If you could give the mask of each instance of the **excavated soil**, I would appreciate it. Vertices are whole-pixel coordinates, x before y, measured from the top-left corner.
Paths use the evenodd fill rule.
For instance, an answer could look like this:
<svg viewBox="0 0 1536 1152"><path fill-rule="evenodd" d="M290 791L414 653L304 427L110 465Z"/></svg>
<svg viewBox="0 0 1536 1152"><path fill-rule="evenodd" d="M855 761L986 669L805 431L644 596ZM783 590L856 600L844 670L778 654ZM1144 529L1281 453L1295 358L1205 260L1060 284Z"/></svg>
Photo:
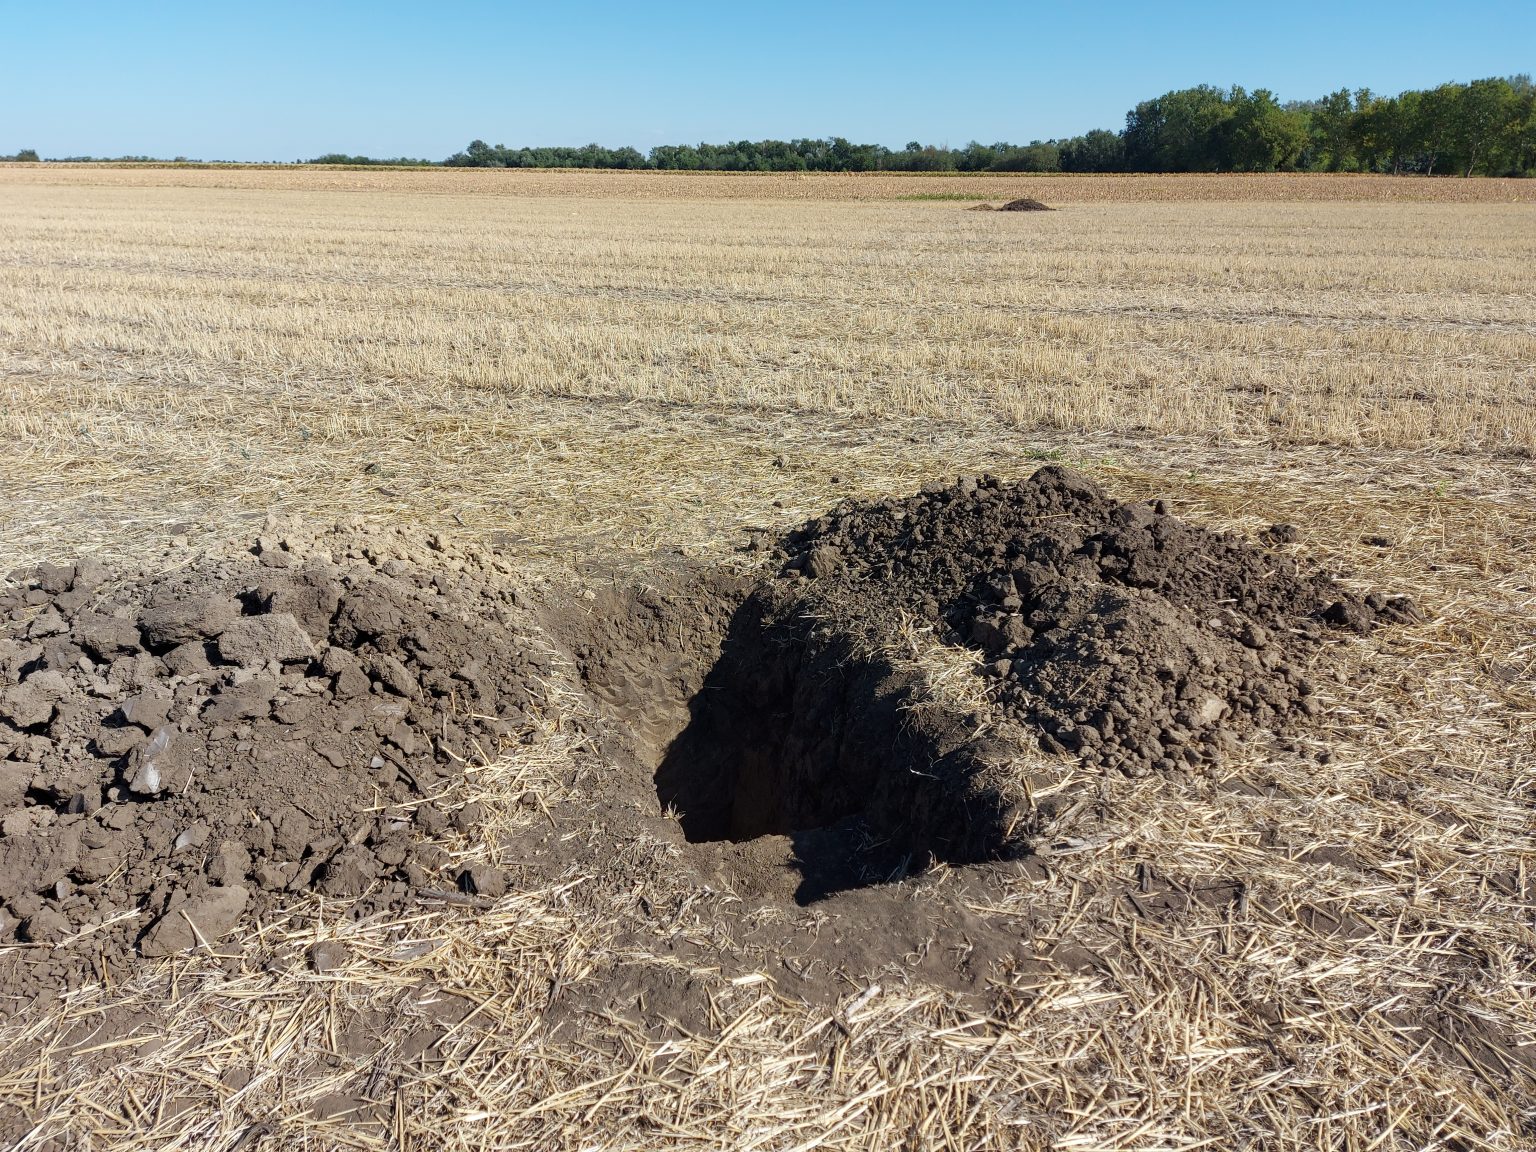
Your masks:
<svg viewBox="0 0 1536 1152"><path fill-rule="evenodd" d="M897 611L944 626L953 640L984 652L1002 711L1037 728L1046 751L1069 751L1132 775L1215 762L1243 733L1313 712L1310 684L1300 667L1331 630L1367 634L1379 623L1416 621L1419 613L1407 598L1355 593L1320 571L1302 572L1294 560L1240 538L1185 523L1170 514L1166 502L1118 503L1085 477L1054 465L1011 487L989 477L967 479L908 498L840 509L791 535L783 576L809 600L875 645L886 644Z"/></svg>
<svg viewBox="0 0 1536 1152"><path fill-rule="evenodd" d="M121 973L127 961L208 945L306 889L351 902L359 917L443 881L441 852L425 838L446 828L451 816L433 801L449 793L465 762L480 762L523 736L550 668L506 564L490 554L408 547L339 530L316 538L262 539L252 553L165 575L118 579L91 561L24 574L0 600L0 941L18 946L0 950L0 1011L44 993Z"/></svg>
<svg viewBox="0 0 1536 1152"><path fill-rule="evenodd" d="M1052 805L1033 803L1019 764L1025 744L1127 775L1204 771L1247 734L1305 723L1313 709L1307 675L1331 637L1417 617L1408 600L1355 593L1263 545L1179 521L1163 503L1120 503L1077 474L1052 466L1012 486L984 476L873 504L847 503L786 537L755 581L683 563L594 589L529 592L510 557L448 541L354 528L270 533L249 550L164 574L114 574L90 560L13 575L0 598L0 1012L83 982L116 977L134 962L216 942L309 891L340 902L355 917L444 893L494 898L509 878L486 868L457 869L437 838L477 833L474 806L455 801L464 770L530 738L556 681L588 698L597 715L596 808L556 812L523 853L531 870L568 868L574 829L602 826L608 836L677 837L674 885L723 888L758 903L826 901L843 926L815 940L832 965L906 955L928 926L906 894L900 907L866 894L931 866L1028 858ZM943 705L902 640L915 623L980 656L987 717ZM1011 941L998 938L966 961L972 983ZM987 942L998 932L966 921L967 938ZM934 905L933 916L968 919L963 908Z"/></svg>
<svg viewBox="0 0 1536 1152"><path fill-rule="evenodd" d="M1051 207L1037 200L1030 198L1020 198L1005 203L996 210L1001 211L1015 212L1026 211L1033 212L1042 211L1054 211Z"/></svg>

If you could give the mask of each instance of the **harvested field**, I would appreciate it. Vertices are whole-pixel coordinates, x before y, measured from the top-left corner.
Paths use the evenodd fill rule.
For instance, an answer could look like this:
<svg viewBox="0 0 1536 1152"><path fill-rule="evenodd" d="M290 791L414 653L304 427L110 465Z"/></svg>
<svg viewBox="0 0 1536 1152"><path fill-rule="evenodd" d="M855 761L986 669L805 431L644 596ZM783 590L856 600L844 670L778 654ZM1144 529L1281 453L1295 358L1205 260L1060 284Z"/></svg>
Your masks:
<svg viewBox="0 0 1536 1152"><path fill-rule="evenodd" d="M981 179L941 185L973 199L1038 196L1060 210L1014 219L906 196L937 185L919 178L9 168L0 172L1 569L0 659L0 1132L23 1147L1035 1148L1524 1149L1536 1138L1536 820L1536 423L1527 403L1536 356L1536 215L1524 185L1487 181Z"/></svg>
<svg viewBox="0 0 1536 1152"><path fill-rule="evenodd" d="M1079 175L850 173L739 173L644 171L512 170L319 166L248 166L125 164L28 165L0 163L6 183L61 186L226 188L262 191L379 191L412 195L481 195L540 198L698 200L883 200L936 197L968 199L1036 197L1052 202L1351 202L1536 203L1536 192L1526 180L1493 178L1470 180L1365 175L1277 174Z"/></svg>

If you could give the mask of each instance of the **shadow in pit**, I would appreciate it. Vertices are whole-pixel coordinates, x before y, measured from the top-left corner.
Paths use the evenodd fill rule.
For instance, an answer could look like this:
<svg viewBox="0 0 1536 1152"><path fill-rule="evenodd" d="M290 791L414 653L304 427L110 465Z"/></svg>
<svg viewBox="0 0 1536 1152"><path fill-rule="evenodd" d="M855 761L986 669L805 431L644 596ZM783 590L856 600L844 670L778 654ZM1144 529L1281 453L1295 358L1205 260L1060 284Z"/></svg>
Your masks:
<svg viewBox="0 0 1536 1152"><path fill-rule="evenodd" d="M774 835L789 837L801 877L795 897L801 905L847 889L897 880L936 861L968 863L1008 856L1008 835L1017 818L983 777L996 749L977 744L961 720L924 698L920 677L894 668L885 657L860 652L852 637L806 616L796 605L774 607L762 594L752 594L733 613L717 659L687 704L688 722L666 748L653 777L660 805L676 813L687 838L694 842L743 842Z"/></svg>

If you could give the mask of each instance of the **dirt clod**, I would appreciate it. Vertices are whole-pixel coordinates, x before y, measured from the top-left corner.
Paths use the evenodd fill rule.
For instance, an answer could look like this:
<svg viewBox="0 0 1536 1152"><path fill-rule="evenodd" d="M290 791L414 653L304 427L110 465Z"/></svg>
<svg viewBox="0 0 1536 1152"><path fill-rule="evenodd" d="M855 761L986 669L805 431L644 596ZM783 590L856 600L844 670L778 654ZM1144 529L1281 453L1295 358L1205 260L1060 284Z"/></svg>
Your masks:
<svg viewBox="0 0 1536 1152"><path fill-rule="evenodd" d="M508 887L507 874L496 868L484 865L474 865L465 869L459 874L458 881L461 890L468 894L494 898L504 895Z"/></svg>
<svg viewBox="0 0 1536 1152"><path fill-rule="evenodd" d="M214 943L234 929L250 898L247 890L239 885L212 889L203 895L173 906L150 926L141 943L141 953L147 957L162 956Z"/></svg>
<svg viewBox="0 0 1536 1152"><path fill-rule="evenodd" d="M315 654L314 643L290 612L272 612L264 615L243 617L233 621L219 633L217 642L218 654L223 662L248 668L259 668L271 661L286 663L312 659Z"/></svg>
<svg viewBox="0 0 1536 1152"><path fill-rule="evenodd" d="M337 941L323 941L313 945L309 951L309 959L312 969L318 973L327 973L344 967L351 957L345 945Z"/></svg>

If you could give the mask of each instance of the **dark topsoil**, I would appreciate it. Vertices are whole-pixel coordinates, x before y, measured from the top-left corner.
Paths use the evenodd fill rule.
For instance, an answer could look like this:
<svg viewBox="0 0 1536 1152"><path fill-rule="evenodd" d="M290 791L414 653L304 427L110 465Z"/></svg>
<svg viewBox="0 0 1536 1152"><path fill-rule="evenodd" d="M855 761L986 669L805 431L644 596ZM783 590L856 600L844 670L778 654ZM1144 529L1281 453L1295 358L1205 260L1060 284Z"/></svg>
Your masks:
<svg viewBox="0 0 1536 1152"><path fill-rule="evenodd" d="M899 657L901 630L913 619L984 655L990 710L1053 752L1133 775L1201 770L1247 733L1303 721L1312 708L1304 672L1330 636L1417 617L1407 600L1359 595L1261 545L1178 521L1161 504L1119 503L1077 474L1053 466L1016 485L969 478L904 499L842 506L784 539L769 574L754 582L685 565L585 594L531 599L501 556L437 541L393 548L348 531L261 540L250 552L167 575L116 577L92 561L18 574L0 592L0 1011L154 957L211 943L309 890L344 903L355 917L461 886L493 895L505 877L457 875L434 837L475 832L473 817L450 804L463 767L530 738L566 655L599 713L604 768L589 775L592 809L557 810L525 853L528 877L570 866L562 827L676 839L682 852L673 888L707 885L789 907L841 892L836 930L760 946L823 953L829 970L892 961L930 928L909 898L882 902L871 884L919 873L934 859L960 863L1027 857L1048 808L1032 805L1017 768L1018 740L936 703L919 669ZM968 983L984 979L989 946L1010 943L955 904L933 914L966 922ZM636 823L636 800L656 815Z"/></svg>
<svg viewBox="0 0 1536 1152"><path fill-rule="evenodd" d="M532 618L490 556L442 557L427 567L408 565L339 534L301 557L275 540L262 541L254 555L205 563L189 571L119 582L93 561L32 571L0 595L0 939L26 946L0 952L0 1012L39 994L122 971L125 957L163 955L211 942L304 889L347 900L356 916L452 878L436 875L442 854L423 839L446 828L450 816L431 802L450 790L462 766L522 738L549 671L547 650L531 642Z"/></svg>
<svg viewBox="0 0 1536 1152"><path fill-rule="evenodd" d="M785 576L813 582L818 613L831 612L878 647L898 610L947 629L951 639L984 652L1002 711L1039 729L1047 751L1070 751L1133 775L1214 761L1245 731L1278 723L1297 711L1310 714L1310 685L1299 666L1331 629L1364 634L1380 623L1419 619L1410 600L1352 593L1321 572L1302 573L1295 561L1241 538L1200 528L1171 516L1164 501L1120 504L1082 475L1050 465L1020 484L1006 486L987 476L905 498L843 508L791 534Z"/></svg>

